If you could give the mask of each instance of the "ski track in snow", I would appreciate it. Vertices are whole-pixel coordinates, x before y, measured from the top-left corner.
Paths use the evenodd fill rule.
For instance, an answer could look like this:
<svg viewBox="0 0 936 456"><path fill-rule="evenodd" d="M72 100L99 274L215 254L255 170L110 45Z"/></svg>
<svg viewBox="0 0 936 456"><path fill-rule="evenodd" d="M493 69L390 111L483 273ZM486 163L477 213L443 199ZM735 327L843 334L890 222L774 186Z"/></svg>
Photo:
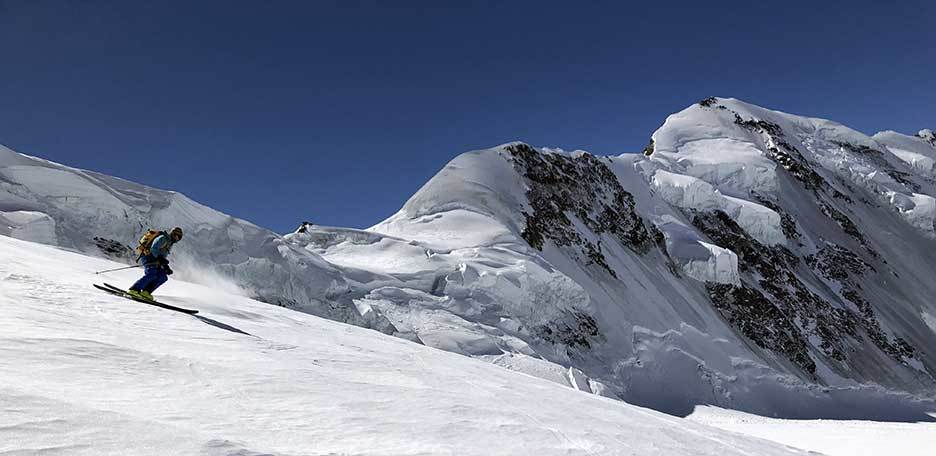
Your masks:
<svg viewBox="0 0 936 456"><path fill-rule="evenodd" d="M174 280L157 293L165 302L194 307L204 316L256 336L219 329L194 317L119 298L91 288L90 283L103 279L91 271L115 267L114 263L0 236L0 409L0 454L196 454L219 455L245 454L492 455L596 455L615 454L670 455L804 454L794 449L724 431L578 391L479 361L354 327ZM124 285L135 278L134 271L106 274L107 281Z"/></svg>

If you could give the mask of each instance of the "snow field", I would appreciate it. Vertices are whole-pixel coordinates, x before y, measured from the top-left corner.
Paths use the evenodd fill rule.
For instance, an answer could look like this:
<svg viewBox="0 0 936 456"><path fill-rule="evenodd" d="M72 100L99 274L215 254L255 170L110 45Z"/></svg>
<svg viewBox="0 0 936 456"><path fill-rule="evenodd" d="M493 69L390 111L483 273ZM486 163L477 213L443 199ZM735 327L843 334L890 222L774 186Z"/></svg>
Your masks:
<svg viewBox="0 0 936 456"><path fill-rule="evenodd" d="M931 455L936 447L936 422L883 422L852 420L843 421L833 420L790 420L770 418L708 406L700 406L686 419L731 431L762 438L833 456L882 456L886 455L917 456Z"/></svg>

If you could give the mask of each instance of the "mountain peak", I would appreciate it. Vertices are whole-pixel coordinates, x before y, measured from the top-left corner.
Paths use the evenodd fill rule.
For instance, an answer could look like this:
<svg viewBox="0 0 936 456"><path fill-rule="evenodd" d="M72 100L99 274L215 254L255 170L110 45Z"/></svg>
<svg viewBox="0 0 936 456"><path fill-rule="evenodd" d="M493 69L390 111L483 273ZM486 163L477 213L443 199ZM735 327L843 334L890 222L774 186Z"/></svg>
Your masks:
<svg viewBox="0 0 936 456"><path fill-rule="evenodd" d="M927 141L936 146L936 134L930 129L923 129L918 132L917 136Z"/></svg>

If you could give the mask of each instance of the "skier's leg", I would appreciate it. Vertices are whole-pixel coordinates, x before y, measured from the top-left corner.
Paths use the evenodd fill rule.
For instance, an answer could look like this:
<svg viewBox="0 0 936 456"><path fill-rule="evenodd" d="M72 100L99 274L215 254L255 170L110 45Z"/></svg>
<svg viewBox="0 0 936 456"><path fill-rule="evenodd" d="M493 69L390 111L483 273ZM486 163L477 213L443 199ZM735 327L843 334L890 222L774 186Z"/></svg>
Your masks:
<svg viewBox="0 0 936 456"><path fill-rule="evenodd" d="M131 286L130 289L132 291L141 291L145 290L150 287L157 277L157 273L159 272L158 268L150 266L146 266L144 276Z"/></svg>
<svg viewBox="0 0 936 456"><path fill-rule="evenodd" d="M150 280L148 275L144 275L129 288L130 291L141 291L145 286L149 284Z"/></svg>
<svg viewBox="0 0 936 456"><path fill-rule="evenodd" d="M157 269L152 279L143 290L150 294L154 292L154 291L168 280L168 275L160 268L155 268Z"/></svg>

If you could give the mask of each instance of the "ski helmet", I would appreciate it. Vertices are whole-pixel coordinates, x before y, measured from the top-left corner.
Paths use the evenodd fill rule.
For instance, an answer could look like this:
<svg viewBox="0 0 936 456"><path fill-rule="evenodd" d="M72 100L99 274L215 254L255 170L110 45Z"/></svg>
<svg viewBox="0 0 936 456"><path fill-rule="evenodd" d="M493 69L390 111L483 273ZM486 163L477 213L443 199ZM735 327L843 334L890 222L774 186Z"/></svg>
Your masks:
<svg viewBox="0 0 936 456"><path fill-rule="evenodd" d="M177 242L182 239L183 235L183 230L179 227L175 227L171 230L170 235L173 240Z"/></svg>

